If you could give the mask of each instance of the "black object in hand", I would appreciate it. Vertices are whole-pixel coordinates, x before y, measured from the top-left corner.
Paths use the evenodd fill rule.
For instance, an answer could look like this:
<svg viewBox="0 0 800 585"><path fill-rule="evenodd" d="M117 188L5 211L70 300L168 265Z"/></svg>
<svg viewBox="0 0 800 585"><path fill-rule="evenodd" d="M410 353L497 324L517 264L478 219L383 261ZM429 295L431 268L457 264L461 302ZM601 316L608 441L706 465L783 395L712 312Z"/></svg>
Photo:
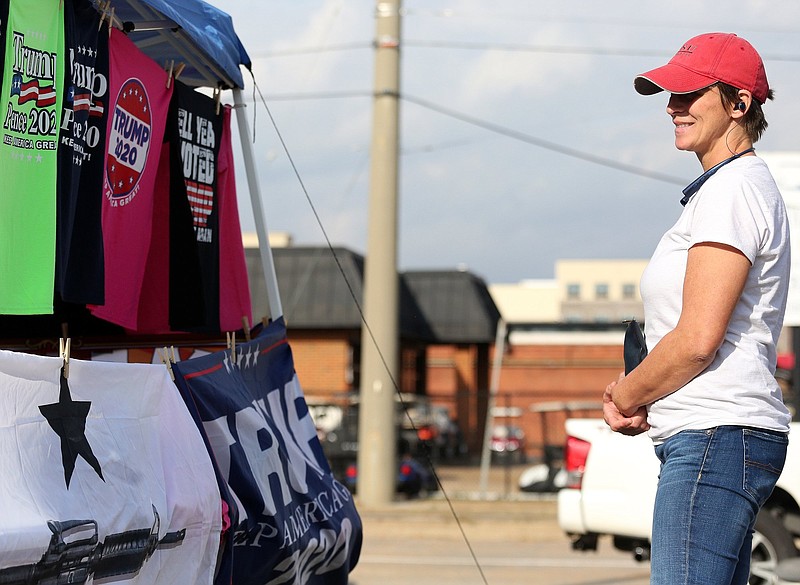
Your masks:
<svg viewBox="0 0 800 585"><path fill-rule="evenodd" d="M628 322L625 334L623 349L624 353L625 375L629 374L632 370L640 364L647 354L647 347L645 341L645 337L640 325L634 318Z"/></svg>

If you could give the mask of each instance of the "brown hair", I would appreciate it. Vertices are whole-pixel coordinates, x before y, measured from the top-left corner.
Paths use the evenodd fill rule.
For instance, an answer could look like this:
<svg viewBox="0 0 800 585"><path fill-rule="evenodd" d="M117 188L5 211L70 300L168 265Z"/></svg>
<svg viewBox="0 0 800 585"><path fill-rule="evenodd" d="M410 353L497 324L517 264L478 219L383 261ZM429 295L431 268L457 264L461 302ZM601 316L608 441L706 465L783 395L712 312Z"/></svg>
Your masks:
<svg viewBox="0 0 800 585"><path fill-rule="evenodd" d="M768 126L766 119L763 112L762 105L759 101L753 98L750 106L746 112L742 120L743 128L750 139L753 144L758 141ZM722 102L723 106L732 108L740 101L738 95L739 89L719 81L717 84ZM771 100L774 99L774 91L769 89L767 99Z"/></svg>

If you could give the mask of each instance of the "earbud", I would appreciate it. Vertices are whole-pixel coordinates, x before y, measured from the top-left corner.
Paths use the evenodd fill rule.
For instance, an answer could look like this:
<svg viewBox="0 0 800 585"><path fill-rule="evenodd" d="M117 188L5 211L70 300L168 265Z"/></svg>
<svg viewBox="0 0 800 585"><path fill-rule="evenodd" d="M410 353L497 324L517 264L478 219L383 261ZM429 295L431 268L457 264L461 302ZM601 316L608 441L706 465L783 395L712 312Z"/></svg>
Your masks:
<svg viewBox="0 0 800 585"><path fill-rule="evenodd" d="M738 110L742 112L745 112L747 107L744 101L739 101L734 107L735 110Z"/></svg>

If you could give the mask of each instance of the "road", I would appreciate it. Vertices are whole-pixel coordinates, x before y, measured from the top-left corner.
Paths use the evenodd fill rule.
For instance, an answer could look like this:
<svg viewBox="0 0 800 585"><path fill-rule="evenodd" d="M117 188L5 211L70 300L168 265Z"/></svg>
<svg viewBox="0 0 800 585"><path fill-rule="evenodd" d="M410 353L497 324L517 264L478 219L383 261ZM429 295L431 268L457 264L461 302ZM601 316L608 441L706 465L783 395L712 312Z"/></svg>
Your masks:
<svg viewBox="0 0 800 585"><path fill-rule="evenodd" d="M515 487L520 468L492 469L485 493L480 490L479 471L475 468L443 468L438 471L447 499L441 493L428 498L406 501L400 500L389 505L368 509L356 502L364 527L364 541L360 562L351 574L350 585L646 585L649 581L649 564L635 562L630 554L616 551L609 540L601 539L598 552L572 552L568 538L558 528L555 496L522 495Z"/></svg>

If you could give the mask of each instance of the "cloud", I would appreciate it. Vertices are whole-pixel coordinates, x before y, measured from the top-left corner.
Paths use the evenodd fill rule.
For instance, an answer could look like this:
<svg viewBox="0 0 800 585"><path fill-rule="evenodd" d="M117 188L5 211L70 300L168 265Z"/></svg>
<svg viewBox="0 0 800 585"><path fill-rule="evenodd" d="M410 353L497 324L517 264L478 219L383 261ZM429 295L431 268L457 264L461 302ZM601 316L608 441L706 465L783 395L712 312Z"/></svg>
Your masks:
<svg viewBox="0 0 800 585"><path fill-rule="evenodd" d="M549 276L558 257L646 257L661 234L678 217L680 182L689 182L701 171L694 154L676 151L664 95L642 97L632 90L633 75L663 63L686 39L706 30L732 30L751 41L762 53L778 98L765 107L770 126L758 150L796 150L800 124L793 96L800 94L800 35L795 24L800 18L800 4L793 0L732 0L723 14L715 4L675 0L666 12L661 4L627 0L610 3L582 0L544 5L523 0L489 3L484 0L404 0L403 38L420 44L401 47L401 94L428 101L439 108L600 157L674 177L678 185L609 168L485 129L409 100L401 100L400 213L400 254L404 268L446 267L464 263L491 282ZM333 242L365 254L370 155L374 66L375 3L371 0L211 1L230 13L246 49L254 56L257 81L268 98L305 93L305 99L270 100L270 109L311 200ZM297 243L324 244L319 226L268 116L260 106L247 115L256 122L258 171L271 228L292 232ZM511 46L621 49L631 54L579 54L503 50ZM237 167L243 224L252 226L243 170ZM363 97L331 98L324 95L344 91L365 93ZM311 47L320 51L278 56L277 52ZM481 49L457 47L460 42L481 45Z"/></svg>

